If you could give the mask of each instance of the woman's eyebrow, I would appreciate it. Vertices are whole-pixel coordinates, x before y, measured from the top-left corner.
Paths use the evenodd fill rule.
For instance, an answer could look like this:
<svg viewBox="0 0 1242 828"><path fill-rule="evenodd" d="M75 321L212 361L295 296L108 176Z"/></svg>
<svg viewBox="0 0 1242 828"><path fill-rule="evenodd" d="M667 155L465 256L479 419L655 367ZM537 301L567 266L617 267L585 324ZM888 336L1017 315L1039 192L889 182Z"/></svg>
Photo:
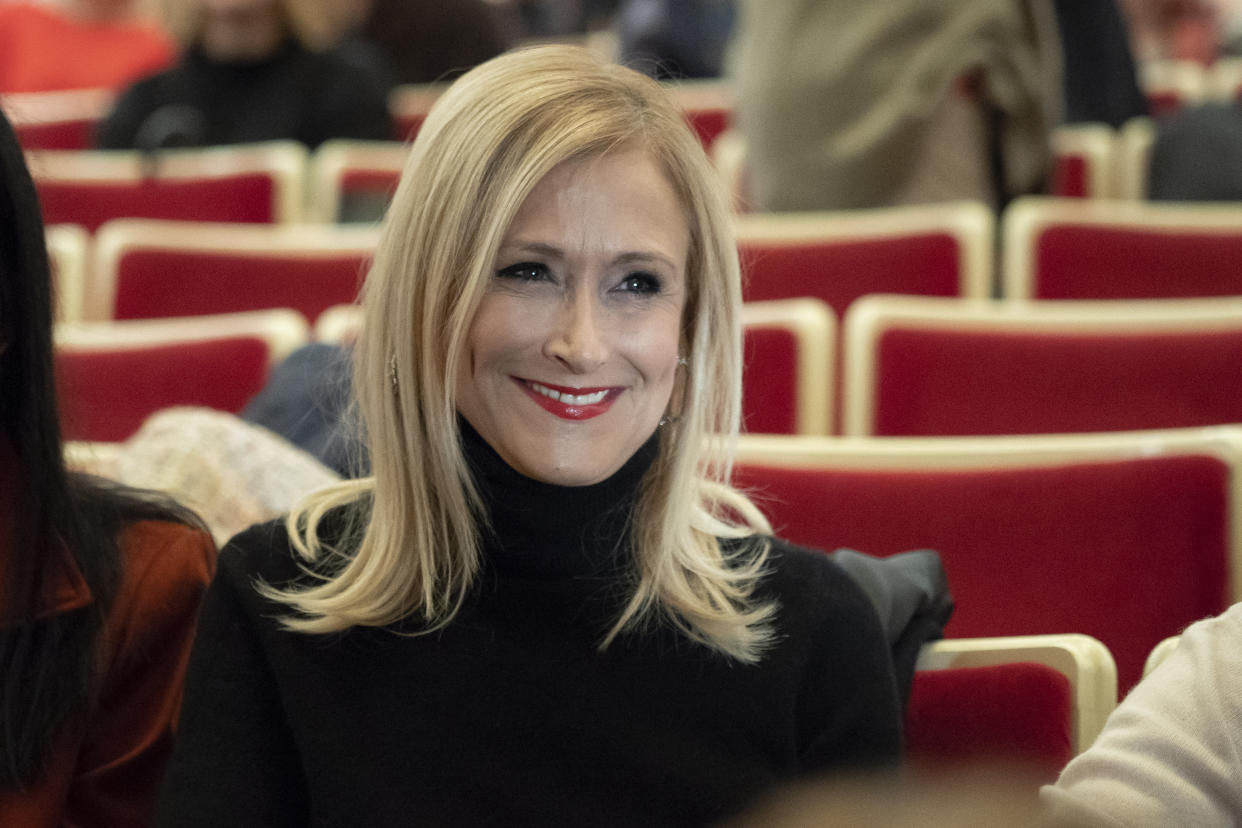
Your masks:
<svg viewBox="0 0 1242 828"><path fill-rule="evenodd" d="M532 254L560 260L566 257L564 251L558 246L545 242L529 240L516 239L504 242L499 249L504 252L528 254ZM658 262L676 271L677 267L672 259L665 255L656 251L625 251L614 256L611 260L612 265L625 265L639 263Z"/></svg>
<svg viewBox="0 0 1242 828"><path fill-rule="evenodd" d="M535 254L550 257L563 258L564 252L557 246L544 242L515 239L501 243L500 250Z"/></svg>
<svg viewBox="0 0 1242 828"><path fill-rule="evenodd" d="M656 262L664 265L673 270L677 269L676 264L668 257L656 251L635 251L622 253L613 259L613 264L627 264Z"/></svg>

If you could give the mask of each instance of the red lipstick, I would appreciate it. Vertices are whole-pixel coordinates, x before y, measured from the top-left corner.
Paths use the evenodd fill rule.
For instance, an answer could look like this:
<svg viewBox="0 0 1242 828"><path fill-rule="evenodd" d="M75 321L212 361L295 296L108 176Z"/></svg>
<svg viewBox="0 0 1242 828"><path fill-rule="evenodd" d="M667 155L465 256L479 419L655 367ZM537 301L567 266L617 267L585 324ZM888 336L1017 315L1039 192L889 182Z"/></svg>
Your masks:
<svg viewBox="0 0 1242 828"><path fill-rule="evenodd" d="M571 420L584 420L593 418L607 412L623 390L621 387L608 387L574 388L533 381L514 377L519 386L537 403L544 409L561 418Z"/></svg>

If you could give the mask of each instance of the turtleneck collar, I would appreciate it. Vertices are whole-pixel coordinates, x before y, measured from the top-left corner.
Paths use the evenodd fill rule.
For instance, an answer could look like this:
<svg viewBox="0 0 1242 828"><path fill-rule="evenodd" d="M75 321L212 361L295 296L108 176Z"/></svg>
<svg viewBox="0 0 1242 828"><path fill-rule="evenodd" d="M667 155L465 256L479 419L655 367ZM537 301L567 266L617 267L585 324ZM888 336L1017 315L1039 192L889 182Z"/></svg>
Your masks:
<svg viewBox="0 0 1242 828"><path fill-rule="evenodd" d="M576 487L554 485L529 478L511 468L463 417L458 417L464 453L488 513L492 532L483 534L485 567L502 576L549 579L606 577L624 572L627 563L630 516L637 502L640 481L655 460L659 447L658 430L612 477L592 485Z"/></svg>

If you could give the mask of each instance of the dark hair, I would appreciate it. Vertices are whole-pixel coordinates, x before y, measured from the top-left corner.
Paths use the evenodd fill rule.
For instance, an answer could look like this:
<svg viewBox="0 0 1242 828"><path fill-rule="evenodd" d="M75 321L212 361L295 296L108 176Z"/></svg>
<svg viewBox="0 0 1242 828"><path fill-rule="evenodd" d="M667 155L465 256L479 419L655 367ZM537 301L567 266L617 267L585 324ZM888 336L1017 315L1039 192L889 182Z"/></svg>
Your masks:
<svg viewBox="0 0 1242 828"><path fill-rule="evenodd" d="M0 788L24 787L39 777L55 734L73 716L89 713L95 674L95 644L119 582L122 567L116 537L127 522L158 518L200 526L196 517L171 502L67 471L63 459L53 372L51 279L38 198L11 125L0 110L0 443L0 462L12 466L1 470L13 482L0 507L8 512L8 537L0 538L5 580L0 592ZM46 589L55 575L61 549L70 553L94 599L83 609L39 617Z"/></svg>

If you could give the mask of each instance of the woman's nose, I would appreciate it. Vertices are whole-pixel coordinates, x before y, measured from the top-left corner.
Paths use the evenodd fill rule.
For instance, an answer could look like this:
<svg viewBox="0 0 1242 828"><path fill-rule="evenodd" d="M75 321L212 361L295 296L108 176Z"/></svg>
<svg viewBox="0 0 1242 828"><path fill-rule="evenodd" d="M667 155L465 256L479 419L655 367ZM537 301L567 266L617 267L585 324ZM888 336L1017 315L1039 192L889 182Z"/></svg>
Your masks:
<svg viewBox="0 0 1242 828"><path fill-rule="evenodd" d="M554 330L550 334L545 345L545 355L559 363L571 372L578 374L589 373L602 365L608 359L608 347L602 317L602 312L595 297L586 292L577 292L568 297L558 312Z"/></svg>

